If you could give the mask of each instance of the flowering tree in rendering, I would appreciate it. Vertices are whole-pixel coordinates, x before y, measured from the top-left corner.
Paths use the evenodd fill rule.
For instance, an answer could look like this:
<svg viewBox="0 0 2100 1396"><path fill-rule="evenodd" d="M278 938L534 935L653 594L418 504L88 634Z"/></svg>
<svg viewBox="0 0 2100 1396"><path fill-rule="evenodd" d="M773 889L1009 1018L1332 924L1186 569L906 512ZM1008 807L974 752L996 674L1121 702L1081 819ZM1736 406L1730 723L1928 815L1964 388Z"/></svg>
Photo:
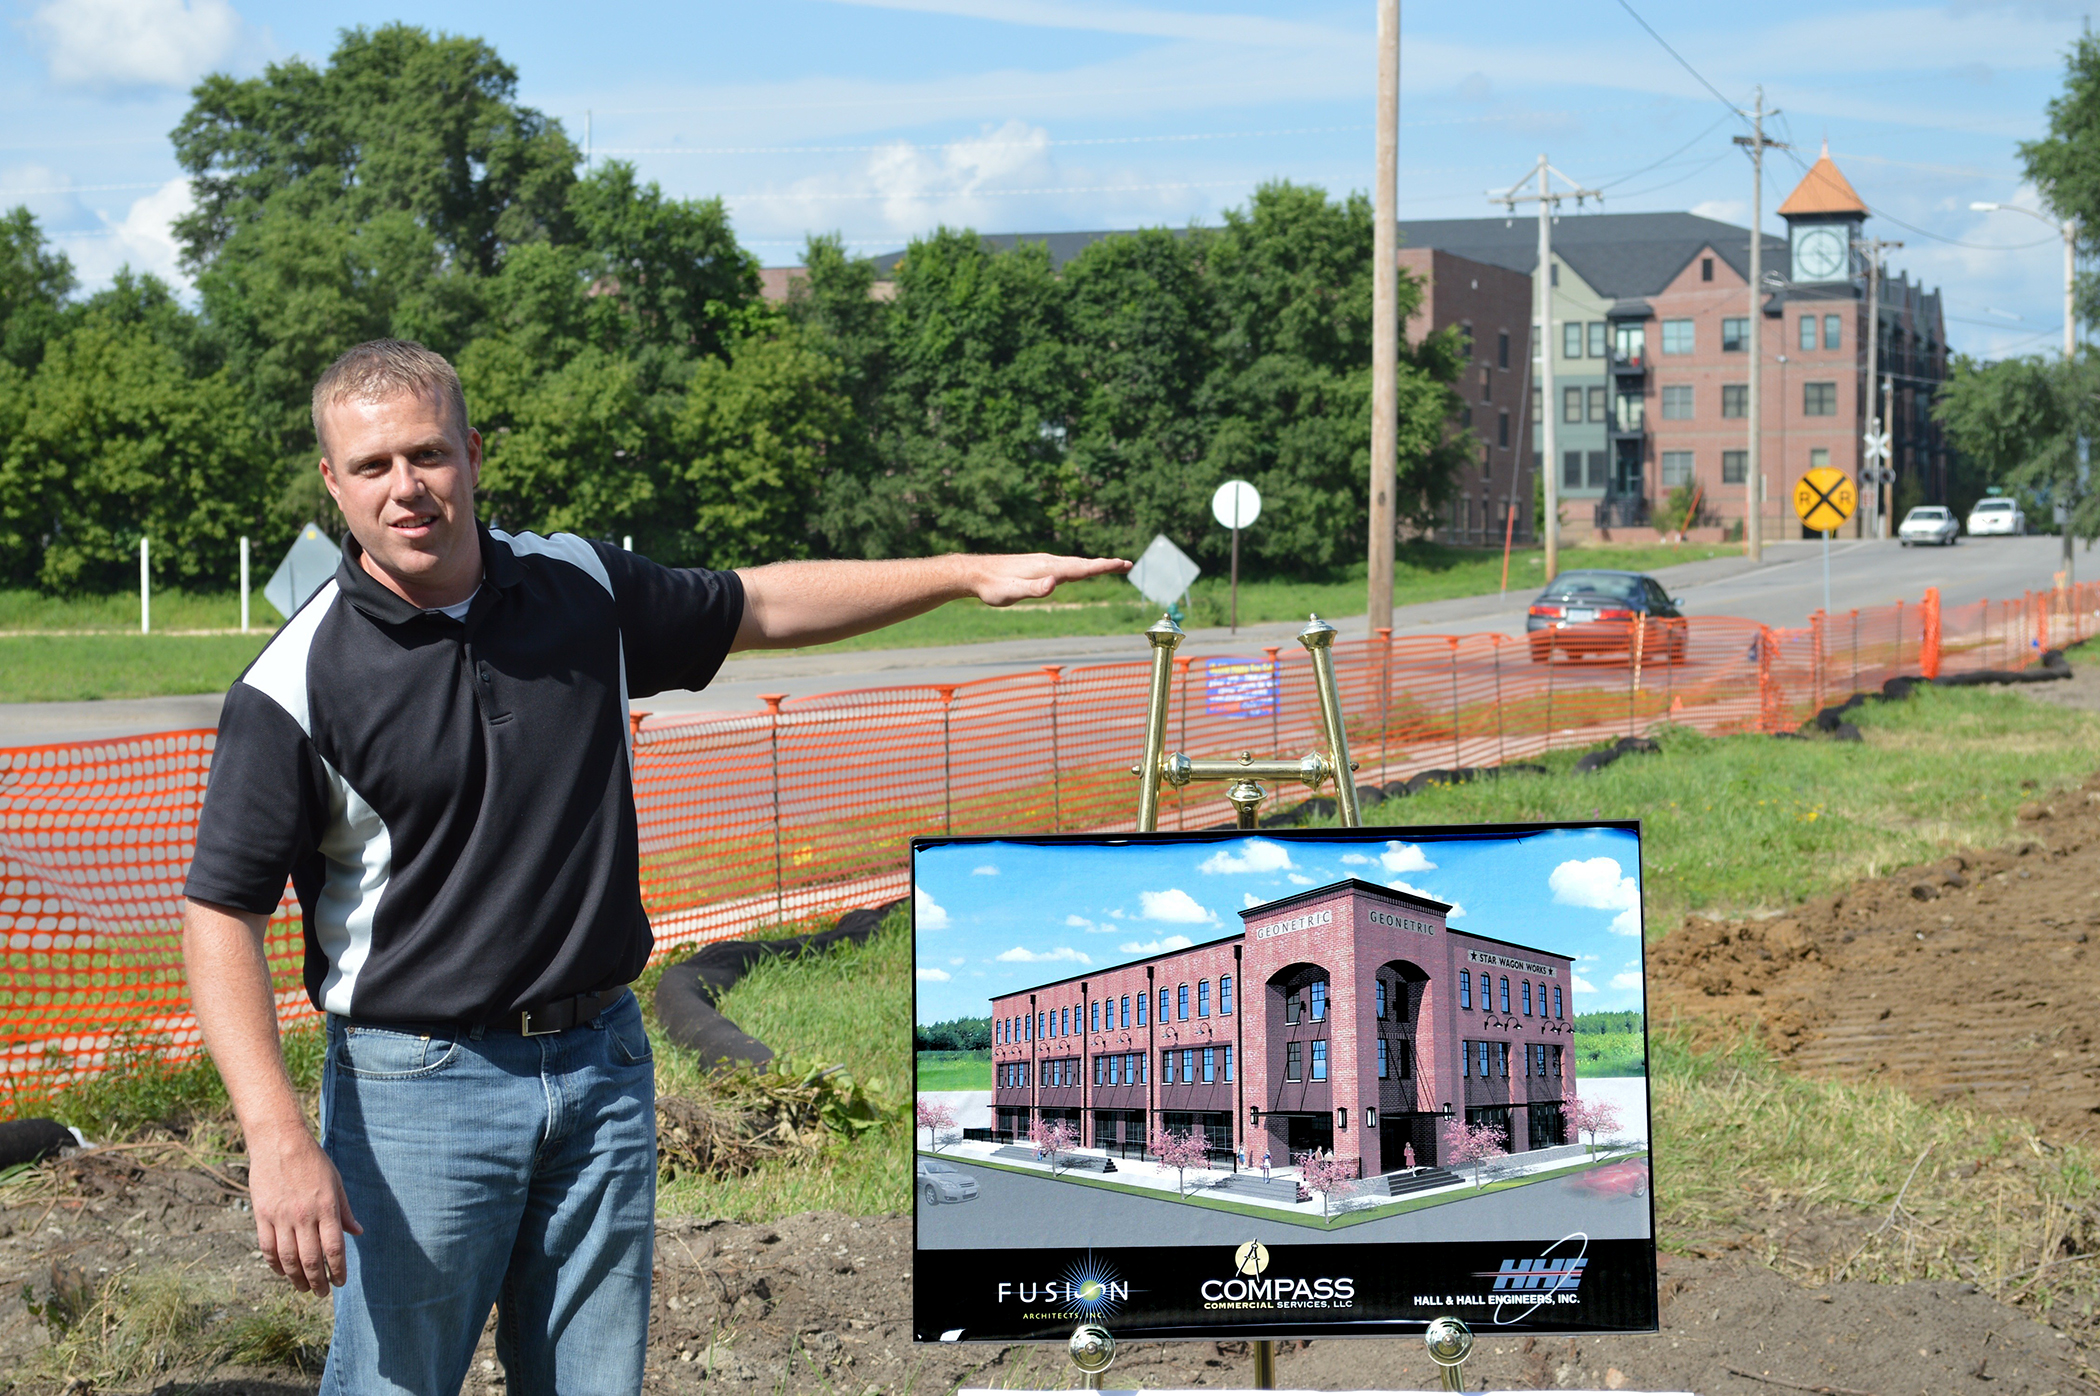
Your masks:
<svg viewBox="0 0 2100 1396"><path fill-rule="evenodd" d="M1576 1132L1578 1138L1586 1132L1589 1136L1590 1157L1594 1158L1599 1134L1613 1135L1622 1125L1616 1106L1604 1101L1586 1101L1578 1095L1568 1101L1564 1109L1564 1116L1570 1129Z"/></svg>
<svg viewBox="0 0 2100 1396"><path fill-rule="evenodd" d="M1077 1148L1078 1140L1076 1131L1070 1123L1062 1120L1047 1122L1039 1120L1030 1129L1029 1139L1039 1156L1047 1160L1054 1177L1059 1170L1063 1155Z"/></svg>
<svg viewBox="0 0 2100 1396"><path fill-rule="evenodd" d="M1456 1165L1474 1164L1476 1189L1484 1183L1484 1163L1507 1154L1500 1129L1490 1124L1471 1124L1459 1119L1446 1119L1441 1122L1440 1132L1443 1160Z"/></svg>
<svg viewBox="0 0 2100 1396"><path fill-rule="evenodd" d="M1332 1203L1338 1193L1345 1195L1353 1191L1356 1178L1356 1166L1354 1161L1337 1160L1331 1152L1314 1151L1293 1156L1293 1161L1299 1166L1305 1186L1310 1190L1321 1194L1323 1202L1323 1217L1331 1215Z"/></svg>
<svg viewBox="0 0 2100 1396"><path fill-rule="evenodd" d="M1177 1169L1177 1192L1184 1196L1186 1192L1186 1170L1191 1167L1202 1167L1208 1164L1208 1142L1193 1131L1176 1133L1155 1125L1148 1135L1147 1149L1161 1165Z"/></svg>
<svg viewBox="0 0 2100 1396"><path fill-rule="evenodd" d="M915 1116L916 1126L927 1131L929 1149L937 1153L942 1141L941 1131L955 1127L956 1119L952 1109L944 1103L922 1096L917 1099Z"/></svg>

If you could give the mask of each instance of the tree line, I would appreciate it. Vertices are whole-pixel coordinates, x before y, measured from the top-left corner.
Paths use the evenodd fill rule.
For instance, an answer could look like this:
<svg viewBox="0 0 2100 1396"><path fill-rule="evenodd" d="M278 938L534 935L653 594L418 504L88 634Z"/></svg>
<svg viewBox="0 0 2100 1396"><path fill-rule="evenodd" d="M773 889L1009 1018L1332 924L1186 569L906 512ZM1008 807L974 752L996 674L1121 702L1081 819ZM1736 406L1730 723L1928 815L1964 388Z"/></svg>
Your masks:
<svg viewBox="0 0 2100 1396"><path fill-rule="evenodd" d="M805 274L783 305L761 298L757 261L738 245L720 199L675 200L618 161L588 167L559 123L516 101L517 74L485 41L393 25L345 31L325 67L293 58L249 79L207 77L171 138L195 201L174 229L195 305L153 277L128 274L86 297L25 208L0 219L0 584L86 591L127 585L142 532L164 583L223 587L241 534L282 538L310 518L341 531L317 478L307 396L318 373L348 345L385 334L421 340L457 363L487 451L482 512L501 526L619 538L668 563L732 566L797 556L884 557L963 549L1063 549L1131 555L1159 531L1212 564L1227 545L1206 507L1219 481L1243 476L1263 492L1263 521L1241 541L1249 566L1274 573L1321 572L1363 555L1368 461L1372 222L1368 200L1285 183L1266 184L1215 228L1142 231L1099 242L1059 269L1040 245L992 251L971 230L942 228L912 241L884 284L834 236L809 241ZM1401 513L1433 519L1473 443L1447 429L1466 346L1448 332L1407 349L1401 372Z"/></svg>

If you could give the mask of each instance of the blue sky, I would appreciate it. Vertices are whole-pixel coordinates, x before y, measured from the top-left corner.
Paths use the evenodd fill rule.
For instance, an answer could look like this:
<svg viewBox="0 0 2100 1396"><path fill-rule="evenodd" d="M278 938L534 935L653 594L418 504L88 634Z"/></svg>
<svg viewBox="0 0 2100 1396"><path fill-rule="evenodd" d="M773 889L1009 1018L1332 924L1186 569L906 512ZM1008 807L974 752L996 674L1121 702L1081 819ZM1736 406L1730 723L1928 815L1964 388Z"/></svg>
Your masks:
<svg viewBox="0 0 2100 1396"><path fill-rule="evenodd" d="M520 70L522 96L591 140L681 196L728 195L739 233L767 264L791 264L806 232L836 230L867 251L885 250L942 221L997 232L1212 222L1264 179L1286 177L1343 192L1369 187L1373 77L1372 0L1113 4L1103 0L774 0L766 5L427 1L411 9L363 0L300 6L273 0L0 0L9 33L0 47L0 204L27 203L57 235L91 286L125 263L171 275L167 222L187 201L166 140L201 72L253 73L276 57L324 58L341 27L400 19L488 38ZM1893 262L1947 292L1952 344L1985 355L2049 348L2060 334L2060 258L2047 227L2016 215L1970 212L1971 200L2034 202L2019 180L2016 142L2036 137L2087 5L2047 1L1913 5L1789 0L1753 7L1638 0L1635 7L1728 100L1746 105L1757 83L1784 113L1774 126L1809 161L1824 138L1879 218L1869 232L1908 243ZM1403 7L1402 215L1413 218L1486 215L1485 191L1513 183L1542 151L1581 183L1609 191L1609 211L1686 210L1747 222L1750 178L1725 107L1636 24L1618 0ZM1800 172L1779 154L1768 187L1768 216Z"/></svg>
<svg viewBox="0 0 2100 1396"><path fill-rule="evenodd" d="M1576 961L1574 1009L1579 1012L1643 1008L1638 844L1633 834L1615 829L1552 830L1518 838L1392 839L1389 831L1301 840L1267 836L1153 845L1049 845L1003 842L941 846L920 854L915 863L917 1018L922 1024L988 1014L991 996L1234 934L1243 926L1238 910L1349 876L1454 903L1449 924L1458 929L1568 955Z"/></svg>

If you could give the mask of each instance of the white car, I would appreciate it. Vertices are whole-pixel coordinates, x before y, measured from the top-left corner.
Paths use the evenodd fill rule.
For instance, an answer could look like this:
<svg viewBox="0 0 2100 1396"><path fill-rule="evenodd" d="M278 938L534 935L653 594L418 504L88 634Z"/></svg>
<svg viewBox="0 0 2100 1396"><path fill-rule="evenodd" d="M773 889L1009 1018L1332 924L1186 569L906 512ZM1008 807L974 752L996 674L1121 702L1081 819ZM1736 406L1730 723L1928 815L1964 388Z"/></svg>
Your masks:
<svg viewBox="0 0 2100 1396"><path fill-rule="evenodd" d="M1902 546L1930 544L1945 546L1956 544L1961 530L1951 510L1943 506L1918 506L1911 509L1899 526L1898 537Z"/></svg>
<svg viewBox="0 0 2100 1396"><path fill-rule="evenodd" d="M1968 516L1967 531L1972 536L1991 534L2019 536L2027 532L2026 516L2013 499L2002 497L1986 497L1977 502Z"/></svg>

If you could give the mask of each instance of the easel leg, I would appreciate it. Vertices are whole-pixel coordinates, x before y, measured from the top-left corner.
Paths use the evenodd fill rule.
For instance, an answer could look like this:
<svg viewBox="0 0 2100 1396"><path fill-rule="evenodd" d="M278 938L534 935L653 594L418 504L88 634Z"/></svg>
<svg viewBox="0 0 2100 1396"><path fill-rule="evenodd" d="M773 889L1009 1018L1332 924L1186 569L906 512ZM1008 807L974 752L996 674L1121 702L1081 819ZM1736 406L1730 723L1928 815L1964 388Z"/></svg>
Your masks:
<svg viewBox="0 0 2100 1396"><path fill-rule="evenodd" d="M1275 1390L1275 1353L1273 1340L1258 1339L1253 1342L1254 1369L1253 1390Z"/></svg>

